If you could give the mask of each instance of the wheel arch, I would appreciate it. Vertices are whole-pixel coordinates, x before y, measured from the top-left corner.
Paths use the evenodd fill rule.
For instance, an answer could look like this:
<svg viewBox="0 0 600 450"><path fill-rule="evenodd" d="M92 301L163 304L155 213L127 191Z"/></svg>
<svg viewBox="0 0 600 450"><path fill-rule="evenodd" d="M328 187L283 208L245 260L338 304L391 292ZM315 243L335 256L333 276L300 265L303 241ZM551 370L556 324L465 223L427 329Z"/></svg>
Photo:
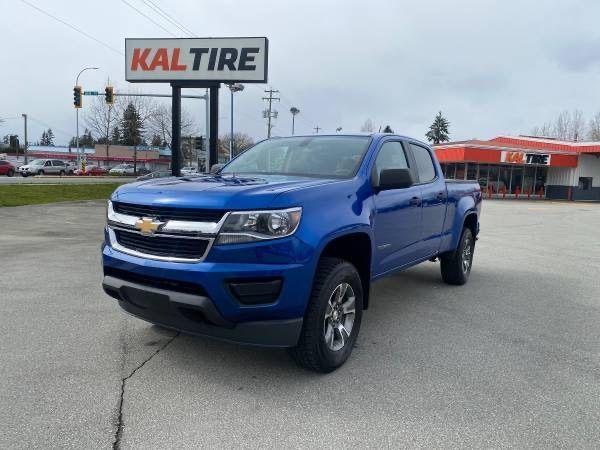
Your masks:
<svg viewBox="0 0 600 450"><path fill-rule="evenodd" d="M359 274L363 291L363 309L367 309L369 304L370 284L371 279L372 245L372 240L370 234L365 231L354 231L333 237L325 243L319 255L319 259L322 257L336 257L347 261L355 266Z"/></svg>

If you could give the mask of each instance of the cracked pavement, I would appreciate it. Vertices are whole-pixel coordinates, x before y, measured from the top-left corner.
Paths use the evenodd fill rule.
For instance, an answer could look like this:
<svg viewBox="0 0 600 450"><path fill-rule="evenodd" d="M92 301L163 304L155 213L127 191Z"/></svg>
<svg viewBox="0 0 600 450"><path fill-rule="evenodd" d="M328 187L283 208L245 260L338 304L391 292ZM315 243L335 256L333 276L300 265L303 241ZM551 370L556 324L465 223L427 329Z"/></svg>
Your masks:
<svg viewBox="0 0 600 450"><path fill-rule="evenodd" d="M353 445L363 447L595 447L600 440L600 281L599 204L486 201L471 281L462 289L441 284L438 264L428 263L376 283L371 308L365 314L357 347L346 365L332 374L319 375L297 369L283 350L242 347L164 330L127 315L101 289L100 246L104 216L104 202L85 202L0 209L0 359L0 448L103 448L328 447Z"/></svg>

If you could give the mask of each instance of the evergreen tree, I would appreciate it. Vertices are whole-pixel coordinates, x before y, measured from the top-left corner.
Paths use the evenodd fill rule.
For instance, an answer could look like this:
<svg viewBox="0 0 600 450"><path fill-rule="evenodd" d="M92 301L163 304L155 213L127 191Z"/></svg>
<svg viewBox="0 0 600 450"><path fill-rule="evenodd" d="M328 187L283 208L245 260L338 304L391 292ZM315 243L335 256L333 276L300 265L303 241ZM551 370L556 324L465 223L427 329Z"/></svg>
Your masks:
<svg viewBox="0 0 600 450"><path fill-rule="evenodd" d="M119 144L121 139L121 137L119 129L116 125L112 130L111 137L111 143L114 144Z"/></svg>
<svg viewBox="0 0 600 450"><path fill-rule="evenodd" d="M46 145L50 146L54 146L55 145L54 142L55 136L52 130L49 128L46 133L47 143Z"/></svg>
<svg viewBox="0 0 600 450"><path fill-rule="evenodd" d="M47 142L47 134L45 130L44 130L41 137L40 141L39 141L41 146L45 146L48 145Z"/></svg>
<svg viewBox="0 0 600 450"><path fill-rule="evenodd" d="M123 114L123 117L121 123L121 138L120 142L124 145L133 146L141 145L142 141L143 128L140 116L134 105L130 102Z"/></svg>
<svg viewBox="0 0 600 450"><path fill-rule="evenodd" d="M161 138L158 134L154 134L152 137L151 144L149 145L154 146L161 146L162 142Z"/></svg>
<svg viewBox="0 0 600 450"><path fill-rule="evenodd" d="M387 124L383 131L383 133L394 133L392 129L392 128L388 125Z"/></svg>
<svg viewBox="0 0 600 450"><path fill-rule="evenodd" d="M430 127L429 131L425 134L427 139L434 144L438 144L442 142L449 142L449 131L448 129L450 124L447 119L443 116L441 111L439 111Z"/></svg>

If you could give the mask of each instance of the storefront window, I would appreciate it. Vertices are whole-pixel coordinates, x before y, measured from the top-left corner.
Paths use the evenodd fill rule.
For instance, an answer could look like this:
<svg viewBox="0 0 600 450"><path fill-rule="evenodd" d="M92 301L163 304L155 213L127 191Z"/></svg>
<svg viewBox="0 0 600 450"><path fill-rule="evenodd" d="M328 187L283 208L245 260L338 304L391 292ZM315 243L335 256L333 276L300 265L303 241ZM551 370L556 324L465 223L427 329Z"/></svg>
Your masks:
<svg viewBox="0 0 600 450"><path fill-rule="evenodd" d="M509 192L513 194L522 193L523 191L522 187L523 181L523 167L513 166L515 167L511 167L512 171L509 188Z"/></svg>
<svg viewBox="0 0 600 450"><path fill-rule="evenodd" d="M500 193L509 192L511 170L511 166L499 166L499 175L497 188Z"/></svg>
<svg viewBox="0 0 600 450"><path fill-rule="evenodd" d="M483 164L479 166L479 176L478 181L482 189L486 189L488 185L488 175L489 167L487 164Z"/></svg>
<svg viewBox="0 0 600 450"><path fill-rule="evenodd" d="M498 182L499 174L499 166L494 165L490 165L489 168L488 184L491 188L493 193L497 193L499 188L499 180Z"/></svg>
<svg viewBox="0 0 600 450"><path fill-rule="evenodd" d="M454 179L455 173L455 168L456 164L454 163L450 163L446 165L446 169L444 173L445 178L450 179Z"/></svg>
<svg viewBox="0 0 600 450"><path fill-rule="evenodd" d="M455 179L459 180L463 180L465 177L465 163L457 163L456 168Z"/></svg>
<svg viewBox="0 0 600 450"><path fill-rule="evenodd" d="M535 180L536 178L535 187L535 193L539 193L540 189L544 194L545 192L545 188L548 169L546 166L538 166L537 168L536 166L536 171Z"/></svg>
<svg viewBox="0 0 600 450"><path fill-rule="evenodd" d="M536 166L530 167L532 166L527 166L524 168L523 185L523 194L530 193L534 193L534 184L535 178Z"/></svg>
<svg viewBox="0 0 600 450"><path fill-rule="evenodd" d="M467 164L467 179L470 180L477 180L478 178L478 173L477 175L478 169L478 164L476 163L471 163L473 162Z"/></svg>

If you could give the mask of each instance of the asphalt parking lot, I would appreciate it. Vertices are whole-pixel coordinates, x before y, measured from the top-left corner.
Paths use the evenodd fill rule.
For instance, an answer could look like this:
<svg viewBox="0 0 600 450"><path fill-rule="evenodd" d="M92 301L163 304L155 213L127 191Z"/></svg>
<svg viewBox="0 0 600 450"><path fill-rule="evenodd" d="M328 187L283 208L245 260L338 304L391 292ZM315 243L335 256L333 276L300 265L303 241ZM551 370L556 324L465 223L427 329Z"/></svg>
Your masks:
<svg viewBox="0 0 600 450"><path fill-rule="evenodd" d="M0 306L0 402L0 448L110 448L115 442L121 448L324 447L597 447L600 437L600 204L486 201L470 282L462 288L442 284L437 263L428 263L376 283L370 308L365 314L357 347L347 364L333 374L319 375L298 369L283 351L242 347L165 331L127 315L101 290L100 247L104 217L104 201L7 208L0 208Z"/></svg>

